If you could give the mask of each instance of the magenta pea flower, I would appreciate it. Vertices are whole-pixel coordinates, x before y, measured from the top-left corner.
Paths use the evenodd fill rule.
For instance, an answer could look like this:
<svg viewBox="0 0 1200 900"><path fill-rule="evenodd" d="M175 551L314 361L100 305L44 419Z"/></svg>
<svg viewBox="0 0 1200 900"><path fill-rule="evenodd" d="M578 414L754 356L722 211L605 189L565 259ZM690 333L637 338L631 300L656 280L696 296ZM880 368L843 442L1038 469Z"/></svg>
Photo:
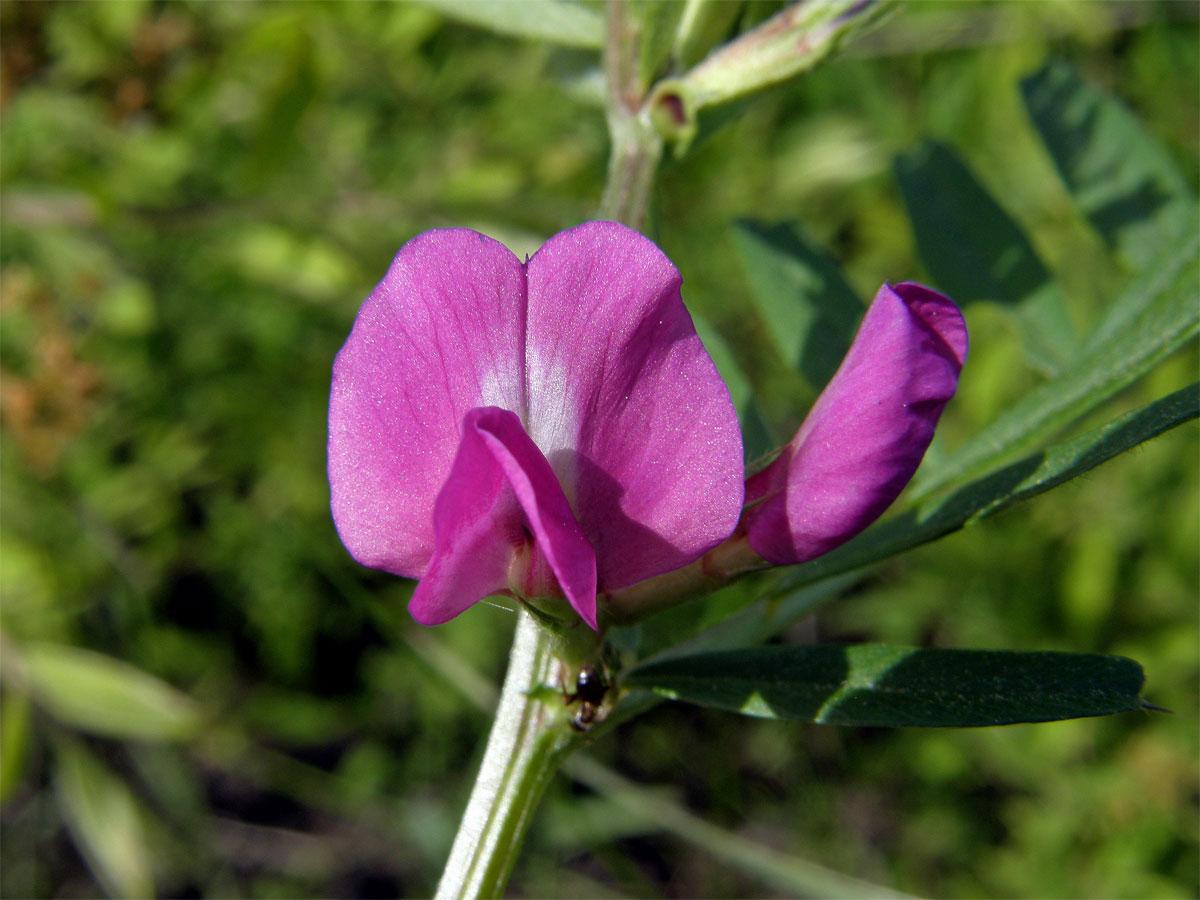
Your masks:
<svg viewBox="0 0 1200 900"><path fill-rule="evenodd" d="M753 551L773 564L801 563L826 553L866 528L895 500L916 471L930 443L943 408L955 392L968 347L966 325L956 305L946 296L913 282L882 286L867 312L843 362L794 437L771 464L746 482L746 512L741 523Z"/></svg>
<svg viewBox="0 0 1200 900"><path fill-rule="evenodd" d="M615 222L589 222L554 236L525 265L496 241L464 228L427 232L407 243L365 303L334 366L329 419L329 471L334 521L348 550L362 564L420 580L409 609L422 624L444 623L488 595L505 593L526 601L567 601L592 628L597 628L597 594L628 603L632 585L701 560L699 579L760 566L802 562L826 552L865 528L894 500L918 467L944 405L954 393L968 344L961 315L949 298L913 283L882 287L865 317L847 357L796 435L772 464L743 484L742 444L732 403L681 302L679 273L651 241Z"/></svg>
<svg viewBox="0 0 1200 900"><path fill-rule="evenodd" d="M334 366L330 406L328 463L334 521L348 550L362 564L420 580L409 609L422 624L445 623L487 595L506 593L527 600L564 598L592 628L597 628L597 592L618 589L691 563L726 538L737 523L743 500L742 441L730 395L698 337L680 296L681 275L653 242L615 222L589 222L554 236L524 265L500 243L466 228L426 232L407 243L363 306Z"/></svg>

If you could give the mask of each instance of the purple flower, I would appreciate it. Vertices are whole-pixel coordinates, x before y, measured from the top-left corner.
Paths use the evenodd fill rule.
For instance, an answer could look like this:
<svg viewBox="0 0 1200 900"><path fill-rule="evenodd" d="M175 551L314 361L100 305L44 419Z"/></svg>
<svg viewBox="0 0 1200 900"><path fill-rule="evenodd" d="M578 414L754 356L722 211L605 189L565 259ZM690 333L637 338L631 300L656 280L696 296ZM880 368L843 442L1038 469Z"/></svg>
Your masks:
<svg viewBox="0 0 1200 900"><path fill-rule="evenodd" d="M954 393L968 347L967 332L961 313L949 298L919 284L903 283L879 289L843 362L790 443L771 464L746 482L746 511L741 523L753 551L773 564L800 563L820 556L862 531L892 503L912 477L928 447L943 408Z"/></svg>
<svg viewBox="0 0 1200 900"><path fill-rule="evenodd" d="M563 598L595 629L598 591L613 591L693 562L733 532L743 503L742 446L734 406L681 301L679 272L651 241L615 222L589 222L554 236L524 265L500 243L468 229L439 230L421 234L402 247L384 279L366 300L334 365L329 420L329 471L334 521L348 550L362 564L420 580L409 607L424 625L446 622L489 594L509 593L525 599Z"/></svg>
<svg viewBox="0 0 1200 900"><path fill-rule="evenodd" d="M680 298L680 274L651 241L615 222L589 222L552 237L525 265L498 242L465 228L426 232L406 244L362 308L334 366L329 418L329 472L334 520L346 548L362 564L420 580L409 609L424 625L446 622L489 594L505 593L542 606L566 600L592 628L597 628L597 593L630 603L630 585L691 565L699 578L758 565L802 562L826 552L865 528L892 502L917 469L946 401L953 395L968 343L962 317L950 299L916 284L885 285L876 296L842 365L794 438L774 462L743 485L742 444L729 394L702 345Z"/></svg>

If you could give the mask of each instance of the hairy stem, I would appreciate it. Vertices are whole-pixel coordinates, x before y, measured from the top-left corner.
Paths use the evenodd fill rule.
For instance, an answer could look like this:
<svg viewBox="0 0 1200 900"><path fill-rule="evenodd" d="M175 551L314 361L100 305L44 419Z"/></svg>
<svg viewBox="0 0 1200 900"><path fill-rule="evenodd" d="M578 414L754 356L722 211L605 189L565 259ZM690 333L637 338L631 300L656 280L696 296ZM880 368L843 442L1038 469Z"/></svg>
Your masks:
<svg viewBox="0 0 1200 900"><path fill-rule="evenodd" d="M559 682L560 664L552 653L553 638L527 614L520 613L500 702L476 780L437 891L436 898L480 898L501 896L535 811L550 778L579 740L569 729L565 712L546 703L546 692Z"/></svg>
<svg viewBox="0 0 1200 900"><path fill-rule="evenodd" d="M569 729L565 708L556 699L563 665L555 655L564 648L527 613L521 611L497 712L477 778L436 893L437 898L482 898L502 895L536 808L551 777L582 738ZM637 81L637 31L625 0L610 0L605 63L608 76L608 120L613 149L599 215L641 230L645 225L652 186L662 154L663 141L641 109L643 88Z"/></svg>

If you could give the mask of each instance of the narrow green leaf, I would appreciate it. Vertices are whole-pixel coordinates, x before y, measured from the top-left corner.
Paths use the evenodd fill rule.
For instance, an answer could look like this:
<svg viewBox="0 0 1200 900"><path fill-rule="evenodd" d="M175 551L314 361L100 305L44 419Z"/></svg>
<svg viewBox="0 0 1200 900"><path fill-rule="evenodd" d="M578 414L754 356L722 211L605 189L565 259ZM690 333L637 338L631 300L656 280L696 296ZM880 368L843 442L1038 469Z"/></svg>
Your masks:
<svg viewBox="0 0 1200 900"><path fill-rule="evenodd" d="M30 754L31 731L30 724L30 703L27 693L10 690L4 693L0 713L0 806L6 803L14 790L24 779Z"/></svg>
<svg viewBox="0 0 1200 900"><path fill-rule="evenodd" d="M1060 443L973 481L951 493L928 501L902 514L883 520L846 544L825 555L795 568L785 583L790 589L866 566L938 538L1024 500L1039 495L1160 434L1200 416L1200 383L1191 385L1076 438Z"/></svg>
<svg viewBox="0 0 1200 900"><path fill-rule="evenodd" d="M58 802L71 835L97 878L108 893L115 896L137 898L155 896L151 864L147 852L146 834L137 802L127 786L81 745L73 741L61 741L55 753L54 787Z"/></svg>
<svg viewBox="0 0 1200 900"><path fill-rule="evenodd" d="M666 72L675 37L685 6L682 2L664 3L659 0L634 0L630 7L633 16L639 24L638 58L640 83L647 86L653 83Z"/></svg>
<svg viewBox="0 0 1200 900"><path fill-rule="evenodd" d="M718 44L733 26L742 10L740 0L686 0L681 4L684 8L674 39L673 56L681 66L688 67L696 63Z"/></svg>
<svg viewBox="0 0 1200 900"><path fill-rule="evenodd" d="M1159 297L1163 292L1172 290L1176 281L1180 278L1180 268L1185 267L1200 254L1200 237L1193 233L1190 238L1184 238L1165 245L1155 262L1143 269L1105 310L1103 317L1086 340L1080 354L1085 355L1104 352L1102 348L1137 325L1137 320ZM1190 298L1194 307L1199 289L1194 283ZM1179 301L1184 304L1189 299L1187 293L1183 292ZM1184 271L1185 286L1187 275L1196 271L1192 269Z"/></svg>
<svg viewBox="0 0 1200 900"><path fill-rule="evenodd" d="M815 391L821 390L833 375L849 347L865 309L833 260L794 225L767 226L743 220L734 226L733 237L754 297L776 347L783 359L798 369Z"/></svg>
<svg viewBox="0 0 1200 900"><path fill-rule="evenodd" d="M34 644L23 650L24 671L35 699L49 712L67 725L95 734L126 739L156 741L182 739L194 733L202 722L197 707L190 698L158 679L128 664L104 655L66 645Z"/></svg>
<svg viewBox="0 0 1200 900"><path fill-rule="evenodd" d="M605 26L602 12L571 0L434 0L419 0L423 5L454 19L504 34L536 40L543 40L567 46L598 49L604 44Z"/></svg>
<svg viewBox="0 0 1200 900"><path fill-rule="evenodd" d="M990 300L1015 310L1022 328L1026 351L1037 368L1050 375L1058 371L1074 352L1076 340L1061 292L1018 224L1008 215L949 148L929 140L895 161L895 173L922 257L937 287L962 304Z"/></svg>
<svg viewBox="0 0 1200 900"><path fill-rule="evenodd" d="M930 649L869 645L849 646L821 645L747 648L676 657L634 668L623 683L679 700L765 718L787 718L825 724L869 726L974 727L1096 716L1142 708L1143 670L1137 662L1121 657L1087 654Z"/></svg>
<svg viewBox="0 0 1200 900"><path fill-rule="evenodd" d="M587 756L580 754L569 758L563 766L570 776L604 797L615 809L609 812L619 818L652 822L657 828L692 844L713 859L761 880L772 889L767 892L775 895L824 898L828 900L904 900L908 896L881 885L869 882L785 853L765 843L752 840L740 833L708 823L688 810L661 788L647 787L629 781Z"/></svg>
<svg viewBox="0 0 1200 900"><path fill-rule="evenodd" d="M1193 191L1165 149L1123 104L1083 82L1068 63L1053 59L1021 84L1022 96L1028 112L1077 206L1110 245L1136 270L1153 262L1161 247L1196 229L1197 209Z"/></svg>
<svg viewBox="0 0 1200 900"><path fill-rule="evenodd" d="M644 638L639 659L644 662L700 652L753 646L763 642L818 607L844 594L864 577L864 572L852 572L789 590L782 586L788 574L787 569L773 569L758 573L752 578L735 583L742 591L740 605L731 603L721 609L719 616L710 614L708 608L724 591L666 612L640 624ZM689 616L687 610L697 610Z"/></svg>
<svg viewBox="0 0 1200 900"><path fill-rule="evenodd" d="M1099 340L1089 339L1080 355L1058 377L1038 387L966 442L940 466L918 480L916 496L921 497L1034 446L1084 416L1145 374L1200 331L1200 305L1197 301L1197 285L1200 279L1200 243L1194 235L1170 248L1158 264L1136 279L1113 305L1108 318L1098 327Z"/></svg>

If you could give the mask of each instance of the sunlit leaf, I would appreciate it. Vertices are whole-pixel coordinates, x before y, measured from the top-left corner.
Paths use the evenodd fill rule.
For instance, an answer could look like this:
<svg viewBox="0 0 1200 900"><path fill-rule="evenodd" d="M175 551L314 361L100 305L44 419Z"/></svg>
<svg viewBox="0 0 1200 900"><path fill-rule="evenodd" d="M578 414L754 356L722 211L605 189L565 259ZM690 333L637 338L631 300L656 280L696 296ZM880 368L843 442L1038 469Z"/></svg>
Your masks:
<svg viewBox="0 0 1200 900"><path fill-rule="evenodd" d="M1056 373L1071 356L1077 344L1061 292L1018 224L1010 217L949 148L929 140L895 161L896 175L921 255L936 287L963 304L981 300L995 302L1015 310L1021 324L1026 350L1031 360L1042 372Z"/></svg>
<svg viewBox="0 0 1200 900"><path fill-rule="evenodd" d="M194 733L201 724L199 710L191 699L164 682L129 664L98 653L58 644L34 644L22 649L24 670L35 700L63 723L94 734L127 739L156 741L182 739Z"/></svg>
<svg viewBox="0 0 1200 900"><path fill-rule="evenodd" d="M145 830L137 802L127 786L78 742L63 740L56 749L54 779L55 793L70 833L99 881L114 896L137 898L150 897L155 895L151 863L148 856Z"/></svg>
<svg viewBox="0 0 1200 900"><path fill-rule="evenodd" d="M685 7L685 3L664 3L659 0L634 0L630 7L633 16L638 22L640 33L638 44L640 83L644 85L652 84L661 75L665 73L667 61L670 57L678 26Z"/></svg>
<svg viewBox="0 0 1200 900"><path fill-rule="evenodd" d="M734 226L734 240L757 306L782 358L800 371L817 392L829 381L848 349L864 310L863 305L829 256L795 226L785 224L771 227L751 222L741 222Z"/></svg>
<svg viewBox="0 0 1200 900"><path fill-rule="evenodd" d="M26 693L11 690L4 693L0 707L0 805L4 804L24 778L30 753L31 730L30 725L30 703Z"/></svg>
<svg viewBox="0 0 1200 900"><path fill-rule="evenodd" d="M1197 229L1197 208L1194 191L1164 148L1123 104L1083 82L1068 63L1054 59L1020 84L1026 108L1076 204L1100 233L1135 269L1153 263L1161 247Z"/></svg>
<svg viewBox="0 0 1200 900"><path fill-rule="evenodd" d="M746 648L676 657L634 668L624 683L675 699L759 717L797 719L814 723L868 726L974 727L1104 715L1142 708L1143 670L1137 662L1121 657L1087 654L928 649L874 645L819 645Z"/></svg>
<svg viewBox="0 0 1200 900"><path fill-rule="evenodd" d="M584 48L601 48L604 38L604 18L598 10L569 0L435 0L420 0L424 5L457 20L504 34Z"/></svg>
<svg viewBox="0 0 1200 900"><path fill-rule="evenodd" d="M1024 450L1030 449L1088 413L1142 376L1197 334L1200 327L1200 303L1197 299L1200 276L1200 243L1194 235L1170 248L1160 261L1132 283L1114 303L1108 320L1099 325L1100 340L1088 339L1085 348L1059 376L1035 389L963 444L952 456L917 482L920 497Z"/></svg>
<svg viewBox="0 0 1200 900"><path fill-rule="evenodd" d="M1200 384L1193 384L1094 430L1003 467L948 494L928 501L902 514L883 520L846 544L821 557L797 567L787 580L788 586L795 587L865 566L935 539L1031 497L1041 494L1160 434L1200 415Z"/></svg>
<svg viewBox="0 0 1200 900"><path fill-rule="evenodd" d="M684 7L674 39L673 54L681 66L691 66L702 58L729 32L742 10L740 0L689 0L679 5Z"/></svg>

